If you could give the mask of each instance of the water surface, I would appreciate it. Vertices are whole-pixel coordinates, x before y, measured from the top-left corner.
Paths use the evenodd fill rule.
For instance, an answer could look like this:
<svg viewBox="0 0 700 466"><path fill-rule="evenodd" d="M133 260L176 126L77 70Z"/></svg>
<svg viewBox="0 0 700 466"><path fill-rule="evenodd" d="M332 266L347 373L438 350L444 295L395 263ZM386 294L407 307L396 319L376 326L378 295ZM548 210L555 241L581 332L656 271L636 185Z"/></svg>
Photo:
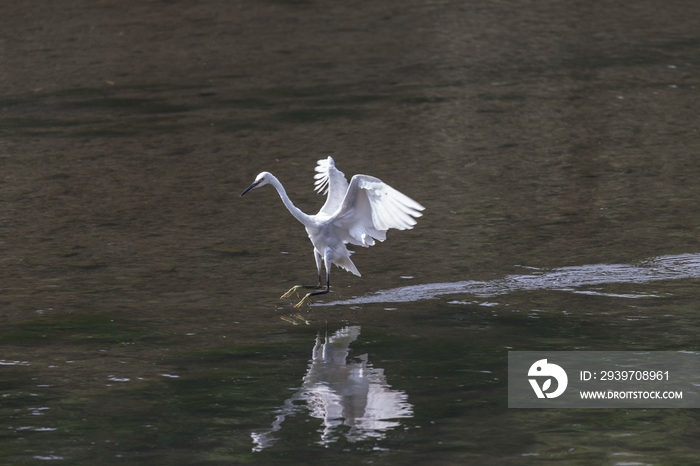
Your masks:
<svg viewBox="0 0 700 466"><path fill-rule="evenodd" d="M688 1L580 4L569 2L358 2L333 5L311 1L159 3L75 1L57 3L33 2L0 5L0 258L4 272L0 290L0 457L2 464L499 464L690 464L698 461L698 415L695 410L518 410L506 408L508 350L698 350L698 228L700 220L698 109L698 4ZM315 161L331 154L348 177L358 172L377 176L427 207L415 230L389 232L387 241L353 255L362 278L334 269L332 293L300 312L278 297L292 285L316 280L312 251L304 232L269 187L237 198L261 170L274 172L299 208L312 213L324 200L312 192Z"/></svg>

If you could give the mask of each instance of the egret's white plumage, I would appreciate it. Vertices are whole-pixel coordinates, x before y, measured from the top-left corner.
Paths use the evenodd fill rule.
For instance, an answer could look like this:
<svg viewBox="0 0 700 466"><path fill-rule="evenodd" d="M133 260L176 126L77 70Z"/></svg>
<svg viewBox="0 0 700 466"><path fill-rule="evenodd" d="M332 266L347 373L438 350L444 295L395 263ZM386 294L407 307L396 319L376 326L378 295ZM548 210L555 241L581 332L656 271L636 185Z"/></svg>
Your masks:
<svg viewBox="0 0 700 466"><path fill-rule="evenodd" d="M328 292L330 288L330 264L334 264L360 277L360 274L350 257L353 251L347 249L346 244L368 247L375 244L375 240L382 241L386 240L386 231L393 228L401 230L410 229L416 224L415 218L422 216L423 206L375 177L364 175L354 175L349 184L343 173L336 168L332 156L318 161L315 171L315 192L327 194L327 200L316 215L307 215L293 205L284 188L277 178L268 172L261 172L255 180L241 195L242 196L252 189L269 184L275 187L285 205L293 216L303 224L314 247L319 282L317 288L321 288L321 265L325 264L327 283L325 290L307 294L296 307L307 301L309 296ZM296 286L282 297L286 297L297 291L302 286Z"/></svg>

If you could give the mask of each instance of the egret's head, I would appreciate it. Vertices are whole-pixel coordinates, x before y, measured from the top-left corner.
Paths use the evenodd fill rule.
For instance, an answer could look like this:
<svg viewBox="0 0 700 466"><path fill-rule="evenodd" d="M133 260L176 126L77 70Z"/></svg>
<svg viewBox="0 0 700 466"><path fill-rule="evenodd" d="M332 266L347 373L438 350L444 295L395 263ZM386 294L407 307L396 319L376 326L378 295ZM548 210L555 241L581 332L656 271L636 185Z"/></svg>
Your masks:
<svg viewBox="0 0 700 466"><path fill-rule="evenodd" d="M272 175L268 172L262 172L258 174L254 182L247 188L242 192L240 196L244 195L251 190L265 185L269 183L271 179Z"/></svg>

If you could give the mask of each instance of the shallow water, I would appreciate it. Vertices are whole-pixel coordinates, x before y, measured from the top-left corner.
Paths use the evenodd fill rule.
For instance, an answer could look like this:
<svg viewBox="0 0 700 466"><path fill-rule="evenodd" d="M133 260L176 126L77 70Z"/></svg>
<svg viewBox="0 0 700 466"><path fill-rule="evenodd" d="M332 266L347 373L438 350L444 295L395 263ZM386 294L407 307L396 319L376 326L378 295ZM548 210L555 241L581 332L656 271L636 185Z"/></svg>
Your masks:
<svg viewBox="0 0 700 466"><path fill-rule="evenodd" d="M647 293L635 294L624 294L606 293L588 288L614 284L646 284L652 282L700 278L700 254L682 254L657 257L643 262L638 266L622 264L599 264L556 268L550 271L533 273L522 275L510 275L504 278L490 281L467 281L413 285L375 292L368 296L357 297L344 300L318 304L322 306L378 303L411 302L427 299L432 299L445 295L467 294L482 298L497 296L518 291L559 290L582 294L626 298L659 297L659 295ZM450 303L462 303L457 300Z"/></svg>
<svg viewBox="0 0 700 466"><path fill-rule="evenodd" d="M660 7L656 2L577 4L569 2L360 2L330 5L311 1L229 2L30 2L0 4L0 257L4 272L0 292L0 455L2 464L407 464L539 464L681 464L699 461L697 410L519 410L507 408L507 353L511 350L699 350L698 292L700 199L698 63L697 3L673 0ZM377 176L427 207L415 230L389 232L387 241L352 256L363 277L333 269L333 292L300 311L278 297L292 285L316 280L312 251L304 232L269 187L238 197L261 170L274 172L299 208L310 213L324 201L312 192L315 160L332 155L348 177L359 172Z"/></svg>

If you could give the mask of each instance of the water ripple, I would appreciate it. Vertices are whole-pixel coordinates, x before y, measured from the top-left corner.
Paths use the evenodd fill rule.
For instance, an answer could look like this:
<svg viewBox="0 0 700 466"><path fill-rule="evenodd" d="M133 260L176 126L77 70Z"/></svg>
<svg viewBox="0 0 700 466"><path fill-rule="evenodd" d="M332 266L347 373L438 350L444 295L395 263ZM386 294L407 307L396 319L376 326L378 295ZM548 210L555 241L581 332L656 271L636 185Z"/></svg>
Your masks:
<svg viewBox="0 0 700 466"><path fill-rule="evenodd" d="M661 256L643 261L637 265L621 264L599 264L556 268L546 272L523 275L510 275L500 279L488 281L465 281L414 285L379 291L368 295L344 300L334 301L316 305L351 305L360 304L409 302L436 298L443 295L467 294L479 297L492 297L516 291L557 290L581 292L575 289L579 287L618 283L647 283L657 281L700 278L700 254L682 254ZM616 295L620 297L651 297L655 295Z"/></svg>

